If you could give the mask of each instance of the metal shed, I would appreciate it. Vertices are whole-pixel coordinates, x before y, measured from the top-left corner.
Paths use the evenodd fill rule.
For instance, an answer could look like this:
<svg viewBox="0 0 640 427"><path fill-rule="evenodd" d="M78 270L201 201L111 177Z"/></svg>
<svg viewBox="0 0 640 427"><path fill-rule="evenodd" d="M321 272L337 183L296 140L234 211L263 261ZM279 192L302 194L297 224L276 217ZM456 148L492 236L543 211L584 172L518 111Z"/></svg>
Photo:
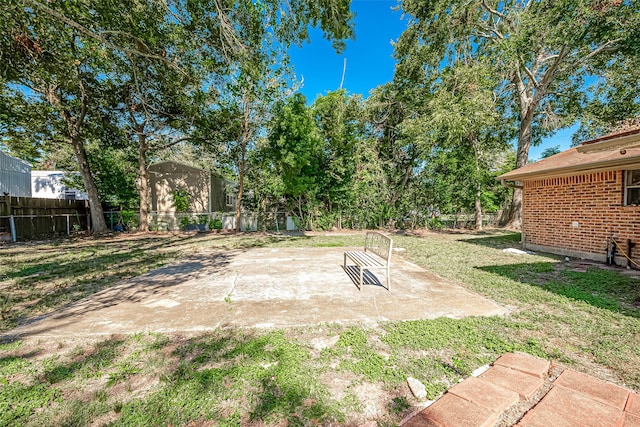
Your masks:
<svg viewBox="0 0 640 427"><path fill-rule="evenodd" d="M17 197L31 197L31 165L26 162L0 151L0 195L5 195Z"/></svg>

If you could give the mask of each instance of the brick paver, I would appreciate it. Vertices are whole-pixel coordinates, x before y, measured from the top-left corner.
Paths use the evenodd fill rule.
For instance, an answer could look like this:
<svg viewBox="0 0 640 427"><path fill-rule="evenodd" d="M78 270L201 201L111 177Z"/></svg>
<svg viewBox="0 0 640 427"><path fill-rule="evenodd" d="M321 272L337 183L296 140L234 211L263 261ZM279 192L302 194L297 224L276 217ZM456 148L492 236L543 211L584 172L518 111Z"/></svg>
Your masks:
<svg viewBox="0 0 640 427"><path fill-rule="evenodd" d="M468 401L475 403L494 412L501 413L505 410L519 401L519 397L518 393L496 385L480 378L470 377L450 389L449 393L453 394Z"/></svg>
<svg viewBox="0 0 640 427"><path fill-rule="evenodd" d="M447 393L422 412L426 417L443 427L466 427L470 426L487 427L493 426L498 419L500 414L469 401L461 398L451 393Z"/></svg>
<svg viewBox="0 0 640 427"><path fill-rule="evenodd" d="M640 396L636 393L630 393L625 409L628 412L639 417L640 417Z"/></svg>
<svg viewBox="0 0 640 427"><path fill-rule="evenodd" d="M460 427L475 426L489 427L494 425L505 410L517 403L520 398L531 399L543 385L550 366L549 362L522 353L507 353L499 358L489 370L477 377L470 377L450 389L443 397L411 419L404 423L402 427ZM567 369L555 380L551 389L518 423L517 427L608 427L640 427L640 394L575 371Z"/></svg>
<svg viewBox="0 0 640 427"><path fill-rule="evenodd" d="M532 397L544 384L542 379L519 371L501 366L494 366L479 377L493 384L518 393L521 398L528 399Z"/></svg>
<svg viewBox="0 0 640 427"><path fill-rule="evenodd" d="M640 427L640 417L632 415L633 414L627 413L626 413L621 423L620 422L621 427Z"/></svg>
<svg viewBox="0 0 640 427"><path fill-rule="evenodd" d="M625 409L630 392L623 388L606 382L591 376L568 369L566 369L555 382L555 386L561 386L565 388L573 390L600 402L610 405L621 410Z"/></svg>
<svg viewBox="0 0 640 427"><path fill-rule="evenodd" d="M498 419L499 414L474 403L468 401L450 393L447 393L433 404L421 412L421 420L426 423L420 424L405 424L405 426L420 427L424 426L455 427L467 427L471 426L484 427L492 427Z"/></svg>
<svg viewBox="0 0 640 427"><path fill-rule="evenodd" d="M524 353L506 353L499 358L494 364L495 365L509 368L541 378L545 378L548 373L550 366L550 362Z"/></svg>
<svg viewBox="0 0 640 427"><path fill-rule="evenodd" d="M444 427L444 426L427 417L422 411L410 419L401 426L403 427Z"/></svg>
<svg viewBox="0 0 640 427"><path fill-rule="evenodd" d="M577 426L584 427L616 427L624 414L621 410L590 398L584 395L563 387L553 387L534 409L526 414L518 426L523 427L573 427Z"/></svg>

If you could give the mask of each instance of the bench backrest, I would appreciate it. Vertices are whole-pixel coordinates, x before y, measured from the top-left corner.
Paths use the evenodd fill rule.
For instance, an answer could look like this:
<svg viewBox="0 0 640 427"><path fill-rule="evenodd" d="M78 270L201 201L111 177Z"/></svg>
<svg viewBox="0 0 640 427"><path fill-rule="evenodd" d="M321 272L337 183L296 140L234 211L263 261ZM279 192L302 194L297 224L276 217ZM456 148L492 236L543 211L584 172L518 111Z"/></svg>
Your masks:
<svg viewBox="0 0 640 427"><path fill-rule="evenodd" d="M365 252L369 251L374 253L384 259L389 263L391 258L392 248L392 239L379 232L367 232L365 238L365 243L364 248Z"/></svg>

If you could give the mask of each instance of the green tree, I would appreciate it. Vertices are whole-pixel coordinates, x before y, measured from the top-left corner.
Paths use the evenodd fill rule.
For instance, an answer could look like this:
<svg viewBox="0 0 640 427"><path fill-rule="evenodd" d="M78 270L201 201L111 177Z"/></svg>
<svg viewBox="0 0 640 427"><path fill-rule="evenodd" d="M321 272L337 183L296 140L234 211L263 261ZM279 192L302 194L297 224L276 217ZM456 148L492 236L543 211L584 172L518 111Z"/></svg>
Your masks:
<svg viewBox="0 0 640 427"><path fill-rule="evenodd" d="M365 102L365 113L369 124L368 131L377 144L376 150L378 155L378 159L385 173L385 180L389 190L384 193L385 198L384 203L387 207L390 221L391 215L401 197L410 184L421 155L428 149L429 142L426 137L426 133L421 127L423 122L414 120L419 116L413 111L422 103L420 94L422 87L421 83L408 87L402 82L395 81L375 88Z"/></svg>
<svg viewBox="0 0 640 427"><path fill-rule="evenodd" d="M321 170L321 146L317 127L304 95L297 93L287 100L281 102L276 105L269 127L269 131L266 144L261 151L261 157L266 170L273 176L278 178L271 190L276 197L285 197L288 203L288 209L296 211L301 220L305 220L310 209L315 201Z"/></svg>
<svg viewBox="0 0 640 427"><path fill-rule="evenodd" d="M349 208L354 198L353 185L353 178L356 172L357 164L354 160L358 140L364 137L363 106L361 96L350 96L343 88L318 98L311 107L319 130L319 134L322 141L323 161L322 170L324 174L319 192L324 201L325 209L330 216L336 211L339 220L341 212Z"/></svg>
<svg viewBox="0 0 640 427"><path fill-rule="evenodd" d="M574 122L589 89L584 80L588 75L606 77L606 66L627 56L638 55L638 32L640 16L637 2L575 0L557 1L528 0L520 1L475 0L464 3L442 0L427 2L416 0L403 0L400 7L411 16L410 24L396 45L396 53L399 59L416 69L422 64L436 68L443 63L454 64L470 57L485 57L492 65L493 72L503 80L496 93L509 107L503 110L514 115L519 125L516 167L524 166L528 160L529 147L551 132ZM512 224L520 223L522 197L520 192L515 190L510 219Z"/></svg>
<svg viewBox="0 0 640 427"><path fill-rule="evenodd" d="M69 144L73 149L84 186L89 198L92 218L92 231L98 233L106 231L99 195L92 175L85 142L100 133L99 127L103 118L99 106L103 94L102 87L109 71L108 55L95 40L85 38L77 30L20 2L11 2L6 7L0 22L0 50L2 57L0 75L5 84L5 90L2 94L6 103L12 103L21 112L13 115L21 120L13 125L27 134L34 129L32 141L38 137L47 139L51 145ZM83 22L84 26L100 26L91 11L66 3L58 6L77 22ZM106 6L99 14L117 13Z"/></svg>
<svg viewBox="0 0 640 427"><path fill-rule="evenodd" d="M552 156L561 152L559 144L555 146L549 147L543 150L540 156L541 160Z"/></svg>
<svg viewBox="0 0 640 427"><path fill-rule="evenodd" d="M465 190L458 193L463 204L472 204L475 212L475 229L482 229L482 201L487 195L486 189L487 177L491 175L491 159L496 158L491 154L507 149L503 132L506 127L498 113L494 91L495 83L484 64L476 63L472 65L457 64L453 69L445 69L440 75L439 84L429 103L426 127L439 149L444 149L449 155L459 160L457 168L451 172L457 177L456 182Z"/></svg>
<svg viewBox="0 0 640 427"><path fill-rule="evenodd" d="M324 0L320 2L290 2L270 0L264 2L220 0L192 0L160 3L122 2L93 3L79 0L46 4L37 0L13 1L8 3L0 20L0 77L3 83L3 106L22 95L32 108L22 108L26 114L21 124L27 129L37 122L54 146L66 140L73 148L91 205L94 233L106 231L99 197L87 157L86 142L94 130L99 134L103 118L111 116L102 107L113 100L110 81L115 79L122 83L122 76L127 74L137 96L129 106L129 110L150 100L149 91L166 95L165 88L153 88L145 73L158 64L177 73L183 73L196 62L214 74L201 75L208 80L198 87L215 84L215 72L221 72L227 64L233 64L247 49L251 41L242 35L250 34L255 40L261 34L272 33L283 46L308 40L308 26L319 26L337 49L345 48L343 39L353 36L352 14L349 10L349 0ZM144 161L146 130L139 127L149 116L130 117ZM28 120L37 112L48 121ZM141 161L140 172L142 177L145 162ZM124 63L129 67L115 67Z"/></svg>

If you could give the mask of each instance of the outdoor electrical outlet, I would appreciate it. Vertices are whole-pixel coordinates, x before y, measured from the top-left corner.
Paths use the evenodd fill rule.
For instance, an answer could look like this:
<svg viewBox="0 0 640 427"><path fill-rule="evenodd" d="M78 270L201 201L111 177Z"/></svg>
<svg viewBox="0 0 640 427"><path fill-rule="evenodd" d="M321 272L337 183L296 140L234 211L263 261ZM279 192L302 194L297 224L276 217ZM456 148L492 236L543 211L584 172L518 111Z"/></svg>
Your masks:
<svg viewBox="0 0 640 427"><path fill-rule="evenodd" d="M572 223L572 227L577 228L579 227L579 222L577 221L573 221Z"/></svg>

